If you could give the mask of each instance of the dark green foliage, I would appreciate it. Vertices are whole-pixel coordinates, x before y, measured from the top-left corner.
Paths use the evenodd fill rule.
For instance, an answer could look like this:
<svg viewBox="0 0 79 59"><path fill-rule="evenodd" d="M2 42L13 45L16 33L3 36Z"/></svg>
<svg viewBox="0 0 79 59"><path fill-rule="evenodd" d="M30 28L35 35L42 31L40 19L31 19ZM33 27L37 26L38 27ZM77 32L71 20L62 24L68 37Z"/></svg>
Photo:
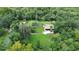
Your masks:
<svg viewBox="0 0 79 59"><path fill-rule="evenodd" d="M20 40L20 33L16 32L11 32L9 35L9 37L13 43L19 40Z"/></svg>
<svg viewBox="0 0 79 59"><path fill-rule="evenodd" d="M6 30L2 28L0 30L0 37L4 35L6 32Z"/></svg>
<svg viewBox="0 0 79 59"><path fill-rule="evenodd" d="M67 32L74 31L72 30L79 29L78 25L79 27L79 21L75 20L67 20L65 21L60 21L62 22L57 21L55 25L55 32L57 32L61 33L66 31Z"/></svg>

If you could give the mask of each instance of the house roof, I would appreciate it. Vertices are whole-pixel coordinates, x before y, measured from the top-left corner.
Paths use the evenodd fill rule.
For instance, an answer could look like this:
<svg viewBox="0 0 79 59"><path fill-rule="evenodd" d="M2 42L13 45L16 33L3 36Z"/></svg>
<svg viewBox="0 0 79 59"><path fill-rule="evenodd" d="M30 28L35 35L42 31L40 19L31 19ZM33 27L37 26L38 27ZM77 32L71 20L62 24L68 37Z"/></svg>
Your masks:
<svg viewBox="0 0 79 59"><path fill-rule="evenodd" d="M54 28L54 25L50 24L46 24L42 26L46 29L50 29L51 27Z"/></svg>

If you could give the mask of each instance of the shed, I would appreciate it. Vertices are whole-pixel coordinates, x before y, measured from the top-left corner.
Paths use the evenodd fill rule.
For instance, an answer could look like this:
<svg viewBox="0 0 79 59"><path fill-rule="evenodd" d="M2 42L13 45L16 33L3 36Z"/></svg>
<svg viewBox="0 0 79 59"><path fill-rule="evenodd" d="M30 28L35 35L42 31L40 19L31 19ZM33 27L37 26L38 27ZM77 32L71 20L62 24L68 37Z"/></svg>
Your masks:
<svg viewBox="0 0 79 59"><path fill-rule="evenodd" d="M45 24L43 25L44 31L43 33L45 34L54 33L54 25L52 24Z"/></svg>

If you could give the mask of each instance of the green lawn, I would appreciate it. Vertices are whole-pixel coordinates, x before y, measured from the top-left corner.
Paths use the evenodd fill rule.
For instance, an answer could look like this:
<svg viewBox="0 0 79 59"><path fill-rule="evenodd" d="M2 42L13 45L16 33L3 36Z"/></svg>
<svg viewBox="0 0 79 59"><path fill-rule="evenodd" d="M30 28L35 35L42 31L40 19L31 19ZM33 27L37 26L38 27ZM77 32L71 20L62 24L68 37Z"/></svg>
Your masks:
<svg viewBox="0 0 79 59"><path fill-rule="evenodd" d="M31 42L34 48L36 48L38 49L36 50L40 49L44 50L49 49L47 48L51 46L51 41L49 35L41 34L35 34L31 36ZM37 47L37 46L38 46L39 47Z"/></svg>
<svg viewBox="0 0 79 59"><path fill-rule="evenodd" d="M43 39L45 39L43 40L48 39L48 35L40 34L33 34L35 35L31 35L32 40L36 39L36 40L40 39L38 40Z"/></svg>

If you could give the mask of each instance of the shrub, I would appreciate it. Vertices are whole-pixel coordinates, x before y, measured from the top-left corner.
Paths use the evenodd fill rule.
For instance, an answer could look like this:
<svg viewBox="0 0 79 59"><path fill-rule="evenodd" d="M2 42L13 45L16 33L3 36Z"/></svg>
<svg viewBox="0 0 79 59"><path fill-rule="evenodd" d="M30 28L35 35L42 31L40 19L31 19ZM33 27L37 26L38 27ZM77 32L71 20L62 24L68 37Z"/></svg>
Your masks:
<svg viewBox="0 0 79 59"><path fill-rule="evenodd" d="M32 43L28 43L28 44L24 46L23 51L33 51Z"/></svg>
<svg viewBox="0 0 79 59"><path fill-rule="evenodd" d="M11 39L13 43L19 40L20 38L20 33L13 31L10 33L9 34L9 38Z"/></svg>
<svg viewBox="0 0 79 59"><path fill-rule="evenodd" d="M9 49L9 50L14 51L21 51L22 49L22 43L21 45L20 41L16 41Z"/></svg>
<svg viewBox="0 0 79 59"><path fill-rule="evenodd" d="M1 27L0 32L0 36L3 36L5 33L6 35L6 33L5 29L2 29Z"/></svg>

